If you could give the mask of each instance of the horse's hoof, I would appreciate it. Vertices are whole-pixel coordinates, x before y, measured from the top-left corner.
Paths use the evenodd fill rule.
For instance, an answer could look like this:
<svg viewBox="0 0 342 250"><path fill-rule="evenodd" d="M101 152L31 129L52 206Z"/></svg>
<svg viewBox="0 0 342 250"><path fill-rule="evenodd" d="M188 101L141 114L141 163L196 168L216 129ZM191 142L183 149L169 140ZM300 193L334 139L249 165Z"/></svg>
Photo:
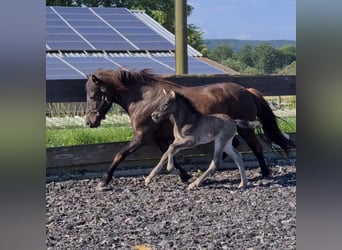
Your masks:
<svg viewBox="0 0 342 250"><path fill-rule="evenodd" d="M269 178L271 174L269 170L265 171L262 171L261 173L263 178Z"/></svg>
<svg viewBox="0 0 342 250"><path fill-rule="evenodd" d="M181 176L180 177L182 182L185 183L189 182L189 181L192 177L192 175L186 174Z"/></svg>
<svg viewBox="0 0 342 250"><path fill-rule="evenodd" d="M247 187L247 184L245 183L240 183L238 187L239 189L243 189Z"/></svg>

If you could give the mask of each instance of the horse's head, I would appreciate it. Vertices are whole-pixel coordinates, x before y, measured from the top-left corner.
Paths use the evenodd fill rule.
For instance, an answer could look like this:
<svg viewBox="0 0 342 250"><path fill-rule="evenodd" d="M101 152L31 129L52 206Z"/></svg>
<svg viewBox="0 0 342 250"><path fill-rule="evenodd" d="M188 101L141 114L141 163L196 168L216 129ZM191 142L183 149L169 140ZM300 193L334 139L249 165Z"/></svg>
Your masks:
<svg viewBox="0 0 342 250"><path fill-rule="evenodd" d="M102 119L105 119L105 116L109 109L110 109L113 102L107 86L106 86L105 82L100 79L96 74L91 74L88 78L86 85L87 98L86 117L86 125L92 128L100 126Z"/></svg>
<svg viewBox="0 0 342 250"><path fill-rule="evenodd" d="M163 93L165 94L165 98L164 98L162 103L159 106L151 115L153 121L157 123L167 118L173 113L175 112L176 93L172 90L168 91L168 90L163 89Z"/></svg>

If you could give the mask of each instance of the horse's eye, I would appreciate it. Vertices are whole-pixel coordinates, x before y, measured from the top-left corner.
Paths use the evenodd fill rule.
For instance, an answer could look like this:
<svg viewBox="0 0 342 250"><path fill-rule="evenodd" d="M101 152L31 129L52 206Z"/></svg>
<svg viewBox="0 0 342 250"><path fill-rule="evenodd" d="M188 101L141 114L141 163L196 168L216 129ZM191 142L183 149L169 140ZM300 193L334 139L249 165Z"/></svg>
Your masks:
<svg viewBox="0 0 342 250"><path fill-rule="evenodd" d="M169 107L167 106L169 105L165 104L163 106L162 104L161 110L164 111Z"/></svg>

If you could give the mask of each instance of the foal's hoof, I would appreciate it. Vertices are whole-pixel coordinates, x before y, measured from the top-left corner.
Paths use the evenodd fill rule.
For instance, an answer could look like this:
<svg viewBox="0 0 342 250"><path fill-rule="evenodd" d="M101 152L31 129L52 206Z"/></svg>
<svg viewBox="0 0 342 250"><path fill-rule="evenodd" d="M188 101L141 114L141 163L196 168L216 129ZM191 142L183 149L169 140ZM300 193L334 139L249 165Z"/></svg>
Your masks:
<svg viewBox="0 0 342 250"><path fill-rule="evenodd" d="M240 183L238 187L239 189L243 189L247 187L247 184L245 183Z"/></svg>
<svg viewBox="0 0 342 250"><path fill-rule="evenodd" d="M187 190L193 190L198 186L197 183L190 183L192 184L188 185Z"/></svg>
<svg viewBox="0 0 342 250"><path fill-rule="evenodd" d="M146 185L144 186L148 186L151 181L151 179L149 178L145 178L144 184Z"/></svg>
<svg viewBox="0 0 342 250"><path fill-rule="evenodd" d="M104 191L108 191L110 189L107 184L106 184L103 182L99 182L97 186L96 187L96 191L100 192Z"/></svg>

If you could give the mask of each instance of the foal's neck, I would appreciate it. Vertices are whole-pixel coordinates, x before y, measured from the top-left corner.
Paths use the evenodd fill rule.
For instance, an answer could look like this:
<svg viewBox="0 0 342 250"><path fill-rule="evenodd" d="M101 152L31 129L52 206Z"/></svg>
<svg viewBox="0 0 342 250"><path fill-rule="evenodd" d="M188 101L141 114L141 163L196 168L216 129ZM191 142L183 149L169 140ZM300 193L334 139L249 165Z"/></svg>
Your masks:
<svg viewBox="0 0 342 250"><path fill-rule="evenodd" d="M186 125L193 124L195 120L196 122L198 116L201 115L192 105L189 100L182 96L178 95L177 94L176 106L175 110L177 111L173 114L173 119L177 127L180 128L184 127Z"/></svg>

